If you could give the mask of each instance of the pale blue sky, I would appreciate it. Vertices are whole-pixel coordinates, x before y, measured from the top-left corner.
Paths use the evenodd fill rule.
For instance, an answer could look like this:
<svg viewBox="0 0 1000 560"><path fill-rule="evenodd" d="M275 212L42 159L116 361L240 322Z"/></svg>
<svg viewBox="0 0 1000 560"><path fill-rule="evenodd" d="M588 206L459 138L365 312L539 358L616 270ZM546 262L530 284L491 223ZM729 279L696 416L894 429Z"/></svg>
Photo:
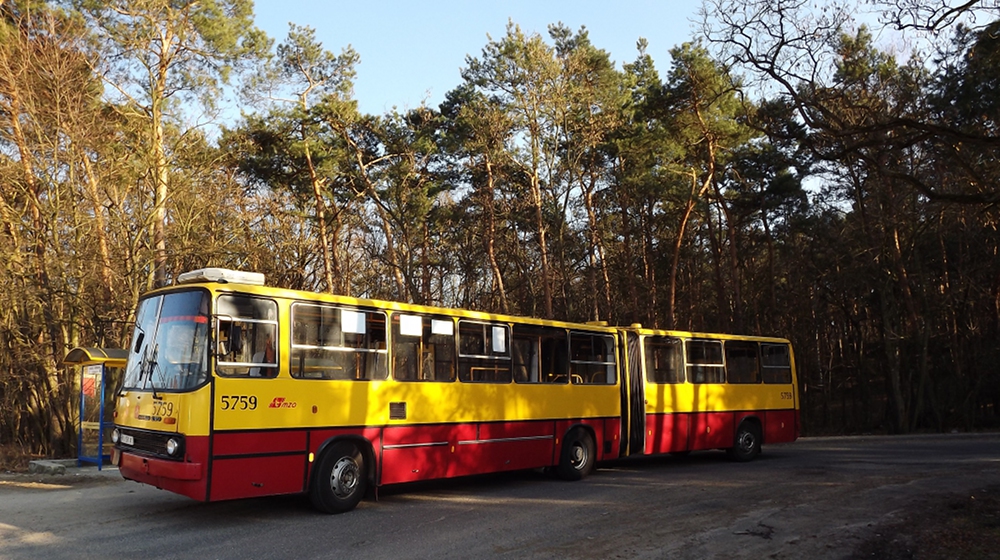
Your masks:
<svg viewBox="0 0 1000 560"><path fill-rule="evenodd" d="M395 106L401 110L418 107L422 101L435 108L461 81L460 71L468 54L479 56L488 41L487 34L497 40L504 35L509 18L527 33L537 32L548 40L547 25L561 21L575 31L582 25L587 26L592 44L607 51L618 65L636 59L636 40L643 36L649 43L648 51L663 76L670 63L669 50L695 36L701 0L654 1L644 0L618 1L578 0L574 1L512 0L501 2L490 0L469 1L453 0L349 2L330 0L255 0L256 24L278 43L287 36L289 22L312 27L327 50L338 53L350 43L361 57L355 84L355 96L363 113L383 114Z"/></svg>

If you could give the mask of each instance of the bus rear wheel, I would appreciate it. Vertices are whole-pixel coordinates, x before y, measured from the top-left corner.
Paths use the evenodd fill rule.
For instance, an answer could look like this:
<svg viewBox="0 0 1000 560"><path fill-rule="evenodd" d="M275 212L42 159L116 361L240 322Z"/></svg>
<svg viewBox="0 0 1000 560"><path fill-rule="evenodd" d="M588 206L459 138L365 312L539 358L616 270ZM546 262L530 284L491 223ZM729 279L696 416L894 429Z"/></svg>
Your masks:
<svg viewBox="0 0 1000 560"><path fill-rule="evenodd" d="M313 474L310 490L310 500L315 508L326 513L341 513L349 511L356 507L366 492L368 480L363 453L351 442L339 442L324 452Z"/></svg>
<svg viewBox="0 0 1000 560"><path fill-rule="evenodd" d="M594 441L587 431L580 429L575 429L568 434L563 443L559 464L556 469L557 476L562 479L572 481L579 480L590 474L594 467L596 456L596 449Z"/></svg>
<svg viewBox="0 0 1000 560"><path fill-rule="evenodd" d="M761 452L761 442L762 438L760 429L755 423L747 421L741 424L736 433L734 440L734 446L728 450L731 458L738 462L747 462L752 460Z"/></svg>

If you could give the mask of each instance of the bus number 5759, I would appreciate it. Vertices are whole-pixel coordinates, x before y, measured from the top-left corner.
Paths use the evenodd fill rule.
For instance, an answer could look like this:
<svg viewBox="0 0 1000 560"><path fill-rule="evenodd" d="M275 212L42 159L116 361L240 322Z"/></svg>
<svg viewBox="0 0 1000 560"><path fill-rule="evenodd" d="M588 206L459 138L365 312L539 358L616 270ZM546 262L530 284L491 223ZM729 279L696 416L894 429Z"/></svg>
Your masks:
<svg viewBox="0 0 1000 560"><path fill-rule="evenodd" d="M248 396L244 395L221 395L222 410L256 410L258 402L257 397L252 395Z"/></svg>

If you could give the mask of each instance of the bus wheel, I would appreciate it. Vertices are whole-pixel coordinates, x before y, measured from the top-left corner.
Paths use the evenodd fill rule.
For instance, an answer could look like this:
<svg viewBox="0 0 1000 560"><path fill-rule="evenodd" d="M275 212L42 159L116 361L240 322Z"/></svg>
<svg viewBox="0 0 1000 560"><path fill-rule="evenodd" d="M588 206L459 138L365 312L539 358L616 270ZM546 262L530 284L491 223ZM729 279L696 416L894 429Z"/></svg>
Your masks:
<svg viewBox="0 0 1000 560"><path fill-rule="evenodd" d="M731 458L738 462L745 462L750 461L756 457L761 451L761 441L762 439L759 427L755 423L747 421L741 424L736 433L734 440L734 446L728 451Z"/></svg>
<svg viewBox="0 0 1000 560"><path fill-rule="evenodd" d="M594 442L589 433L581 429L577 429L570 432L564 440L559 463L556 472L560 479L574 481L579 480L590 474L594 467L596 450Z"/></svg>
<svg viewBox="0 0 1000 560"><path fill-rule="evenodd" d="M368 481L363 455L355 444L348 442L341 442L335 444L324 453L313 474L310 490L310 499L314 507L326 513L341 513L349 511L356 507L364 495L367 487Z"/></svg>

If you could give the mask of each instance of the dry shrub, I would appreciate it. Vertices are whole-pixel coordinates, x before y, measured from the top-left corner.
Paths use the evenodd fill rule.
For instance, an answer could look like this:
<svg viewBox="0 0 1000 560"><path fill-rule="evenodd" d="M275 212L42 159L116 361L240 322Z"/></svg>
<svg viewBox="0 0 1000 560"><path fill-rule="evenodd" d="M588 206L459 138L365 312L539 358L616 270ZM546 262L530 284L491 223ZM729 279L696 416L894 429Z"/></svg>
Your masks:
<svg viewBox="0 0 1000 560"><path fill-rule="evenodd" d="M33 455L17 444L0 444L0 472L27 472L29 461L39 458Z"/></svg>

